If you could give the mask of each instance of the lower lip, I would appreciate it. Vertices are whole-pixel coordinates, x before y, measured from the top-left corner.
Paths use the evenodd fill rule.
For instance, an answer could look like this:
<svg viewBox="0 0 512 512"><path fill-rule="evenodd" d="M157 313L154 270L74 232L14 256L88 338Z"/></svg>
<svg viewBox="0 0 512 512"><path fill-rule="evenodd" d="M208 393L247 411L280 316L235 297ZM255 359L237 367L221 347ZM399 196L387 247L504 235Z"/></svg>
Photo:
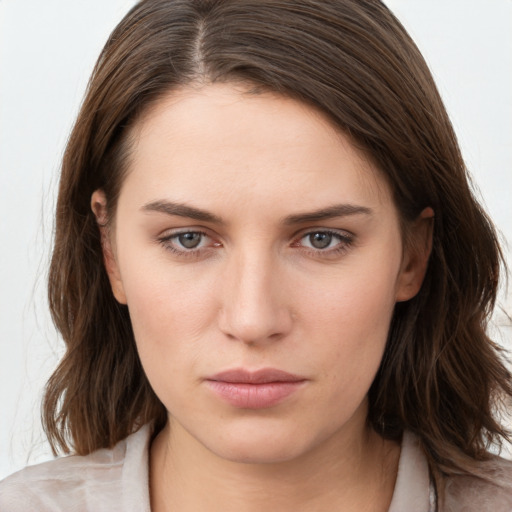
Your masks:
<svg viewBox="0 0 512 512"><path fill-rule="evenodd" d="M233 406L240 408L251 409L261 409L271 407L280 403L301 388L305 381L282 382L260 383L256 384L252 383L238 383L208 380L207 384L212 391Z"/></svg>

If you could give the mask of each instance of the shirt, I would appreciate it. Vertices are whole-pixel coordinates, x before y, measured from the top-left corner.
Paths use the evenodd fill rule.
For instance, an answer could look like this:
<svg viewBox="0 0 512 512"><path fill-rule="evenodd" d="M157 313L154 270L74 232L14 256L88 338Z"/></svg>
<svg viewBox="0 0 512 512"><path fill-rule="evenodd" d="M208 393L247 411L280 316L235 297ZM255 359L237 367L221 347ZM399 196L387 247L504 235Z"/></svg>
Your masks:
<svg viewBox="0 0 512 512"><path fill-rule="evenodd" d="M146 425L138 431L120 442L112 449L101 449L85 456L68 456L26 468L8 477L0 483L0 512L150 512L149 485L149 446L152 432L151 425ZM402 441L397 478L389 512L435 512L435 491L431 482L427 460L420 448L417 438L409 432L405 432ZM499 488L471 477L456 477L446 482L446 504L442 512L512 512L512 490ZM510 477L512 464L504 460L500 465L501 472L498 478Z"/></svg>

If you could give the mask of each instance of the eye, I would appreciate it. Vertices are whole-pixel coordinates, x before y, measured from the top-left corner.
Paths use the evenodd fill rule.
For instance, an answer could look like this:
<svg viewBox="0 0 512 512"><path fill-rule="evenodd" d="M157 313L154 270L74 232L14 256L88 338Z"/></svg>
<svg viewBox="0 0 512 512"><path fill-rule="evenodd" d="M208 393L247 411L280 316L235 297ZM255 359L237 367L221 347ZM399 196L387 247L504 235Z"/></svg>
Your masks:
<svg viewBox="0 0 512 512"><path fill-rule="evenodd" d="M295 246L299 246L315 252L323 252L331 254L346 250L347 250L353 241L353 236L347 233L330 230L319 230L306 233L293 245Z"/></svg>
<svg viewBox="0 0 512 512"><path fill-rule="evenodd" d="M188 231L174 232L161 237L157 240L164 246L164 248L180 256L185 256L200 255L203 251L203 249L207 249L210 247L220 247L222 244L212 241L211 237L206 233L202 231L196 231L190 230Z"/></svg>

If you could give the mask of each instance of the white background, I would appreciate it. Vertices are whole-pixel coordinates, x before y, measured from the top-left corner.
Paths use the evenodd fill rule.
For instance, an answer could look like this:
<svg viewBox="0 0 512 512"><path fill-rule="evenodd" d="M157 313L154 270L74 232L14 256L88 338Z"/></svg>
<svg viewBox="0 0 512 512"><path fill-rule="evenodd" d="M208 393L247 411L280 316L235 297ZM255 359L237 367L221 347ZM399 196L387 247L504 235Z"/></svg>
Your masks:
<svg viewBox="0 0 512 512"><path fill-rule="evenodd" d="M52 234L52 213L55 201L60 157L94 63L109 33L134 2L126 0L0 0L0 406L0 478L27 464L51 458L41 430L39 416L42 387L63 350L47 313L45 286ZM485 205L508 242L512 241L512 0L386 0L416 41L431 67L453 121L467 162ZM505 346L512 346L511 331L502 312L496 316L497 336ZM510 316L512 312L511 294L503 293L501 301Z"/></svg>

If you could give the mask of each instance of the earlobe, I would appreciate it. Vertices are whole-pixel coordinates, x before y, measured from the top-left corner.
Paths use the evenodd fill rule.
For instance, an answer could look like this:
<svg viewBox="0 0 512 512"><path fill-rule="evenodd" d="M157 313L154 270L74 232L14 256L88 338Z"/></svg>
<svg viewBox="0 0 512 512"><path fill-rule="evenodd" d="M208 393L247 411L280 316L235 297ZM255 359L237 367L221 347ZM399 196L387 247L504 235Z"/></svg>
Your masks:
<svg viewBox="0 0 512 512"><path fill-rule="evenodd" d="M409 239L406 243L401 269L398 278L397 283L396 302L406 301L412 298L419 292L425 276L432 247L434 216L434 210L430 207L426 207L420 214L411 227L408 228L410 233Z"/></svg>
<svg viewBox="0 0 512 512"><path fill-rule="evenodd" d="M96 218L100 233L103 258L104 263L110 283L113 294L117 301L122 304L127 304L125 293L116 258L112 240L111 232L108 225L108 214L106 197L102 189L95 190L91 197L91 208Z"/></svg>

